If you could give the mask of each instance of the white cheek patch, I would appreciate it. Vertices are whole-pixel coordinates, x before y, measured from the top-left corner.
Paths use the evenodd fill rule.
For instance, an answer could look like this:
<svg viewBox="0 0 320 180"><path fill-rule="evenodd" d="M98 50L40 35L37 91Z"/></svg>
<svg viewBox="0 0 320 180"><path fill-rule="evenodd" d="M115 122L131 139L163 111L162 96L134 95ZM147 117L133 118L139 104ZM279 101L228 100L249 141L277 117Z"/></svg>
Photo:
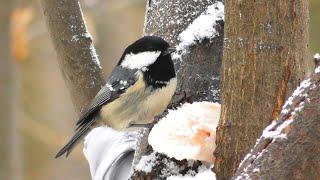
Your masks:
<svg viewBox="0 0 320 180"><path fill-rule="evenodd" d="M161 53L161 51L146 51L148 52L143 52L136 54L134 54L132 53L125 56L123 61L121 64L121 66L126 68L133 69L140 69L148 66L155 62L160 55Z"/></svg>

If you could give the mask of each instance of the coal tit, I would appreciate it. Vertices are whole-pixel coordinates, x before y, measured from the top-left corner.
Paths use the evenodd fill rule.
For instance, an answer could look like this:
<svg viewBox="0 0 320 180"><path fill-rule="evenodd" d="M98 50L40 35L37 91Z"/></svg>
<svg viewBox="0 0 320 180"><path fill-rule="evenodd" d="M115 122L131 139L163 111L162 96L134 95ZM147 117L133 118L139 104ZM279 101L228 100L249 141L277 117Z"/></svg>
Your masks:
<svg viewBox="0 0 320 180"><path fill-rule="evenodd" d="M119 62L113 70L105 86L103 86L81 116L76 124L76 130L75 134L67 144L57 153L56 158L64 154L68 155L76 144L93 128L97 126L106 125L116 130L123 131L127 131L135 125L148 124L152 123L155 116L161 114L167 107L175 91L176 87L177 81L171 54L175 48L170 48L168 43L160 37L152 36L145 36L135 42L127 47L121 57Z"/></svg>

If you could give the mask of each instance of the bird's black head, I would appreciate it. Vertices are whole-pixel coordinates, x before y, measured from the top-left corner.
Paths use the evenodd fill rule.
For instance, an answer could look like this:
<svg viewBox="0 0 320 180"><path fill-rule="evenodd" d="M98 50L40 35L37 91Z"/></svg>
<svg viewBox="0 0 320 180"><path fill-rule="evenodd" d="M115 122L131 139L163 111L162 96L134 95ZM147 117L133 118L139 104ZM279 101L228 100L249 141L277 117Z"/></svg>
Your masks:
<svg viewBox="0 0 320 180"><path fill-rule="evenodd" d="M161 38L156 36L144 36L127 47L124 52L117 66L121 66L124 68L141 70L144 76L144 80L148 85L152 85L154 88L161 87L165 86L170 80L176 76L175 73L173 62L171 57L171 53L174 52L174 48L170 48L169 44Z"/></svg>

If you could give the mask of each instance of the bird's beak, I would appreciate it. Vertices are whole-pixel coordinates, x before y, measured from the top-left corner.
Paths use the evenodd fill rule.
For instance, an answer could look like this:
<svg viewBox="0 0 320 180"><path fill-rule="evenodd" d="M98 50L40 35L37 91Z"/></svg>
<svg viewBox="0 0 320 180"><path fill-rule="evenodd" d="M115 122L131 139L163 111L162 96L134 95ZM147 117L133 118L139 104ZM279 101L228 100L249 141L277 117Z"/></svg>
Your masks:
<svg viewBox="0 0 320 180"><path fill-rule="evenodd" d="M163 55L167 55L172 53L176 51L176 48L172 47L169 47L164 53Z"/></svg>

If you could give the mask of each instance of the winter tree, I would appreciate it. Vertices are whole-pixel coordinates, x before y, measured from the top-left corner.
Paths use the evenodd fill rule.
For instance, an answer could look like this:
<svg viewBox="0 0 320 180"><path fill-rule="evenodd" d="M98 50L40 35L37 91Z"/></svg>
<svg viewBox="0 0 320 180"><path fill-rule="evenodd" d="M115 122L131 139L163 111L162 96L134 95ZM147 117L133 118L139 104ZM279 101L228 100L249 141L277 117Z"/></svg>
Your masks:
<svg viewBox="0 0 320 180"><path fill-rule="evenodd" d="M218 179L246 179L251 178L255 179L282 178L294 177L301 180L305 177L316 178L317 174L307 173L310 167L314 172L319 171L319 160L315 157L318 145L316 141L319 116L319 67L310 78L302 82L306 75L307 48L308 40L308 2L304 0L287 2L279 1L227 1L224 9L224 2L215 0L181 1L165 0L167 1L147 1L144 35L156 35L162 37L178 50L173 56L178 79L178 87L168 111L154 119L160 122L154 126L149 135L149 130L144 130L139 133L125 134L108 129L97 129L86 138L85 153L90 165L90 170L94 179L123 178L116 174L130 169L114 169L113 165L126 164L132 165L131 179L178 179L182 177L204 179L214 179L216 174ZM42 3L49 31L58 56L60 67L78 113L88 103L104 83L101 70L91 37L87 29L78 1L55 0L43 0ZM91 140L96 133L112 134L109 140L104 138L100 144ZM106 153L92 156L97 148ZM169 134L179 132L185 135L174 134L177 138L172 138ZM222 103L221 115L219 125L220 105L214 103ZM293 156L285 156L290 151ZM135 148L137 136L139 139ZM268 168L273 164L275 168ZM194 153L193 149L199 150ZM110 141L114 142L109 146Z"/></svg>
<svg viewBox="0 0 320 180"><path fill-rule="evenodd" d="M258 2L252 1L226 1L225 43L224 46L222 76L222 111L219 126L217 130L217 148L215 154L217 158L215 164L217 175L219 179L230 179L235 172L240 162L252 147L264 128L274 120L278 118L285 101L304 78L306 70L308 35L308 1L293 1L289 2L277 1L263 1Z"/></svg>

